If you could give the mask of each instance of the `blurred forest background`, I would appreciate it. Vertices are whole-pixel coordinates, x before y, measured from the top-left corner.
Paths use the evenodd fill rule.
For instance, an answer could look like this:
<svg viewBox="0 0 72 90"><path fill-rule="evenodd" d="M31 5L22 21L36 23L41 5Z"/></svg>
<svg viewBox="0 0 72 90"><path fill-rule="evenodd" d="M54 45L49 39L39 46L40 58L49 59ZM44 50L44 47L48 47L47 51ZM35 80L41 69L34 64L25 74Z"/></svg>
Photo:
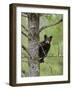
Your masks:
<svg viewBox="0 0 72 90"><path fill-rule="evenodd" d="M41 33L40 31L40 42L44 40L44 35L46 34L48 36L53 36L53 37L50 50L47 56L46 58L45 56L44 63L41 63L40 66L40 76L50 76L48 75L52 76L57 75L62 75L63 73L63 22L59 22L61 23L45 28L44 29ZM45 15L40 16L39 21L39 28L44 27L42 26L47 26L48 24L48 26L53 24L57 22L61 19L63 19L63 15L61 14L45 14L47 15L43 14ZM21 45L24 45L27 49L28 47L28 38L24 35L27 34L28 36L27 30L26 32L25 28L28 29L28 18L24 16L23 15L22 13L21 18L21 33L22 31L21 38ZM28 54L22 47L21 52L21 76L23 77L27 77L28 75L29 66L28 65Z"/></svg>

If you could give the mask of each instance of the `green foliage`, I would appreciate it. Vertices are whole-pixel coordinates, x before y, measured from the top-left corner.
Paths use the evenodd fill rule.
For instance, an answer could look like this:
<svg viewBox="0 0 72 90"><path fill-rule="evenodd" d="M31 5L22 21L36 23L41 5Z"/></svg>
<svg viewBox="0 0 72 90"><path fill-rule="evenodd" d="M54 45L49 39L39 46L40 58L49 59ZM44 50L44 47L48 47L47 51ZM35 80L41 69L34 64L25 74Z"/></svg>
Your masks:
<svg viewBox="0 0 72 90"><path fill-rule="evenodd" d="M40 72L41 70L40 75L42 76L55 75L62 75L63 73L63 68L62 70L63 64L63 60L62 59L64 58L60 57L49 57L45 58L45 63L40 64L40 68L41 66L40 70L41 68Z"/></svg>

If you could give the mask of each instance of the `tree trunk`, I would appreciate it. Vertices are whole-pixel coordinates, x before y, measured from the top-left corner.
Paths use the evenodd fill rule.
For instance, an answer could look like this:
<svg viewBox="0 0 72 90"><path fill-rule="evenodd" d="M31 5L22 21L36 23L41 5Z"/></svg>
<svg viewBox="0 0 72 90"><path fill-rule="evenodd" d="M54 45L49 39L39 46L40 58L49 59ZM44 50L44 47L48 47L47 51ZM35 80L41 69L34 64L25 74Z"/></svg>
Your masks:
<svg viewBox="0 0 72 90"><path fill-rule="evenodd" d="M31 58L30 56L28 60L29 68L29 76L39 76L40 74L40 68L39 59L38 52L39 54L38 49L39 35L39 15L34 13L30 13L29 15L28 13L28 35L30 39L28 39L28 48Z"/></svg>

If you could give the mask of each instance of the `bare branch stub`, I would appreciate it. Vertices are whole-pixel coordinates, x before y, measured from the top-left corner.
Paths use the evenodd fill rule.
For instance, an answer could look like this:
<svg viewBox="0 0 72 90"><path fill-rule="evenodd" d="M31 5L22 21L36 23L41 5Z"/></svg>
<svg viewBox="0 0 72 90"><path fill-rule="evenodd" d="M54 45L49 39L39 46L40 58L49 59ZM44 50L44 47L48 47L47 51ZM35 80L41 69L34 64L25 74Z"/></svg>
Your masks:
<svg viewBox="0 0 72 90"><path fill-rule="evenodd" d="M29 36L22 31L21 33L30 40Z"/></svg>
<svg viewBox="0 0 72 90"><path fill-rule="evenodd" d="M27 36L23 31L21 33L28 38L28 34Z"/></svg>
<svg viewBox="0 0 72 90"><path fill-rule="evenodd" d="M31 58L32 58L27 48L23 45L22 44L22 48L27 52L30 57Z"/></svg>
<svg viewBox="0 0 72 90"><path fill-rule="evenodd" d="M27 32L28 32L28 29L23 25L21 25L22 28Z"/></svg>
<svg viewBox="0 0 72 90"><path fill-rule="evenodd" d="M39 30L39 33L44 30L44 29L49 27L54 26L62 22L63 20L64 19L60 19L59 21L53 24L41 27Z"/></svg>
<svg viewBox="0 0 72 90"><path fill-rule="evenodd" d="M28 17L27 13L22 12L21 15L21 16L25 17L29 18Z"/></svg>

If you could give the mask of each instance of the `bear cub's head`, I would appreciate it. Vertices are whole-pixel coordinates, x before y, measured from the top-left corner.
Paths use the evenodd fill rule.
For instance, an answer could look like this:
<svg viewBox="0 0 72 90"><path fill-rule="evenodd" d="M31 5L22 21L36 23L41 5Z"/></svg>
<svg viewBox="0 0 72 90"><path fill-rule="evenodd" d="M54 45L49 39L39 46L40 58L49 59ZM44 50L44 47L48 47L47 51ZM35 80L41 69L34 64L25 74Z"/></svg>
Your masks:
<svg viewBox="0 0 72 90"><path fill-rule="evenodd" d="M44 44L50 44L52 40L52 36L48 37L46 36L48 35L44 35Z"/></svg>

